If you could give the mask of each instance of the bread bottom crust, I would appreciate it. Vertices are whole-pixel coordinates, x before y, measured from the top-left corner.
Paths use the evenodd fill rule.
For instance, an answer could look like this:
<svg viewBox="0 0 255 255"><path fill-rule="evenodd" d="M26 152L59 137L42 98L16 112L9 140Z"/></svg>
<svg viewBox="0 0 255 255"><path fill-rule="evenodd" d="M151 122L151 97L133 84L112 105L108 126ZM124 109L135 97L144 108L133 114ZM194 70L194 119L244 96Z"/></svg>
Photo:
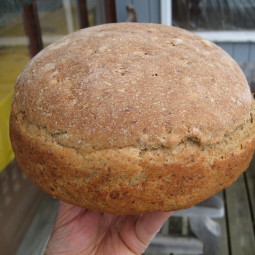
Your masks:
<svg viewBox="0 0 255 255"><path fill-rule="evenodd" d="M168 150L161 148L154 150L141 151L140 149L131 147L106 149L86 154L79 153L75 149L63 147L57 143L46 140L42 137L33 135L23 128L14 119L11 126L11 137L18 164L21 168L41 189L55 197L74 205L97 211L106 212L118 215L131 214L141 214L154 211L174 211L190 207L206 199L232 184L247 169L254 152L255 142L253 138L247 139L240 146L223 157L210 151L205 154L198 145L191 143L185 145L178 155L173 156Z"/></svg>

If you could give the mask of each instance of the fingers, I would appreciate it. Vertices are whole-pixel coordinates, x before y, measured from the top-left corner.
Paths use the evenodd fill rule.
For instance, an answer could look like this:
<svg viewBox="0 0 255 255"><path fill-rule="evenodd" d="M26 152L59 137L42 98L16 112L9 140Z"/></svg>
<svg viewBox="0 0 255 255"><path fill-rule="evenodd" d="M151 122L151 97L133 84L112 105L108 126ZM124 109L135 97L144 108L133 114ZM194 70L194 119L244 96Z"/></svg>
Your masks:
<svg viewBox="0 0 255 255"><path fill-rule="evenodd" d="M172 214L172 212L154 212L152 213L148 213L141 216L137 221L135 226L135 230L137 237L141 242L145 244L149 244L149 243L160 229L164 223Z"/></svg>
<svg viewBox="0 0 255 255"><path fill-rule="evenodd" d="M172 213L170 212L155 212L151 213L148 213L141 216L127 216L123 222L120 231L120 236L127 247L136 254L142 254L148 246L152 239L160 229L163 224Z"/></svg>
<svg viewBox="0 0 255 255"><path fill-rule="evenodd" d="M120 237L123 242L128 249L135 254L142 254L146 248L147 246L140 242L136 235L135 228L136 222L139 216L131 215L130 216L126 216L126 217L123 221L121 226L119 232Z"/></svg>
<svg viewBox="0 0 255 255"><path fill-rule="evenodd" d="M60 201L58 212L58 214L57 221L58 225L63 226L61 225L66 224L74 219L86 211L86 209L74 206L69 204L62 201Z"/></svg>

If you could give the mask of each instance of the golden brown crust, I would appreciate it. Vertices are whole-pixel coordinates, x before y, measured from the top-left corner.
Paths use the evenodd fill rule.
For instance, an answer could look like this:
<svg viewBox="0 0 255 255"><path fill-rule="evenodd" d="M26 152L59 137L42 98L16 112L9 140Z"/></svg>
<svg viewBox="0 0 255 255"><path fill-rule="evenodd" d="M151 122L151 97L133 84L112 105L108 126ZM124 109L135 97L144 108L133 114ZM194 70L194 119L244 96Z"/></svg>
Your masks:
<svg viewBox="0 0 255 255"><path fill-rule="evenodd" d="M230 136L220 143L203 147L190 141L183 142L177 146L181 147L168 150L160 148L152 150L143 150L136 148L115 148L98 151L83 155L72 148L67 148L44 138L48 136L35 136L29 132L27 123L21 124L13 119L11 129L12 139L19 164L29 177L33 179L42 189L56 197L71 203L95 210L119 214L130 214L143 213L156 210L168 211L186 208L200 202L233 183L242 172L247 168L253 154L255 143L254 138L243 137L242 141L239 141L241 130L249 136L254 127L251 122L239 128ZM227 150L226 142L229 142Z"/></svg>
<svg viewBox="0 0 255 255"><path fill-rule="evenodd" d="M124 23L99 26L79 31L60 40L42 51L27 67L19 78L16 86L11 118L11 139L18 163L25 172L43 189L54 196L74 204L96 210L120 214L132 214L160 210L166 211L187 208L205 199L233 183L240 174L247 168L254 151L255 144L254 103L245 78L238 66L232 59L214 44L181 29L153 24L138 24Z"/></svg>
<svg viewBox="0 0 255 255"><path fill-rule="evenodd" d="M163 144L168 147L176 144L187 135L198 137L202 143L213 143L221 140L225 134L234 130L236 126L243 123L249 116L251 97L245 77L236 63L217 46L193 34L181 29L155 24L142 24L124 23L104 25L78 31L62 39L46 48L34 58L20 77L16 86L16 99L20 103L15 105L15 112L25 111L30 122L43 126L54 132L60 130L73 136L69 139L63 135L58 136L67 144L73 143L74 136L82 137L79 142L83 150L93 151L93 145L97 149L124 146L137 146L139 140L149 146L155 146Z"/></svg>

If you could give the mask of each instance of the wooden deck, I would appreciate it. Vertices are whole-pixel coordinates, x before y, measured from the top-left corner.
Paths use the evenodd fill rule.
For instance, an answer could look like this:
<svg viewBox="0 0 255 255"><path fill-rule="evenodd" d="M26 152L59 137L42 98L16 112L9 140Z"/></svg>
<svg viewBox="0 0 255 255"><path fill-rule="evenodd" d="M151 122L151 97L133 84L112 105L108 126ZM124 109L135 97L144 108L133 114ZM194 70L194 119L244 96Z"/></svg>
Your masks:
<svg viewBox="0 0 255 255"><path fill-rule="evenodd" d="M223 254L240 255L250 255L255 254L255 221L254 223L255 215L255 157L253 160L249 168L238 180L235 184L223 191L223 195L225 203L225 208L226 214L225 218L221 220L222 232L223 239L222 248Z"/></svg>
<svg viewBox="0 0 255 255"><path fill-rule="evenodd" d="M40 191L19 171L13 162L5 172L0 174L0 223L2 227L0 233L0 254L17 255L41 255L53 224L58 202ZM219 219L212 221L208 221L217 232L217 226L213 226L214 222L219 222L221 231L218 255L255 255L255 237L254 233L255 229L255 156L248 170L238 180L235 184L218 194L224 201L225 216ZM184 254L197 255L202 254L204 243L193 233L188 217L178 217L172 216L164 225L149 247L145 254L148 255L153 254L161 255L165 254L169 255ZM211 250L217 250L216 245L211 242ZM155 247L155 241L157 241L157 245Z"/></svg>

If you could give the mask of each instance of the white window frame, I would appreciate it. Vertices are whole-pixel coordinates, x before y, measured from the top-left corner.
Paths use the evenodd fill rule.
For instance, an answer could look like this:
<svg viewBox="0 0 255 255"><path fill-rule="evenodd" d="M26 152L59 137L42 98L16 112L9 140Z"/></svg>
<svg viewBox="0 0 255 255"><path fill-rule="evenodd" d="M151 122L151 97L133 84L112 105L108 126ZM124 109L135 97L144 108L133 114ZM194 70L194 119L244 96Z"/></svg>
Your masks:
<svg viewBox="0 0 255 255"><path fill-rule="evenodd" d="M161 24L168 25L172 25L172 0L161 0L160 3L160 10Z"/></svg>
<svg viewBox="0 0 255 255"><path fill-rule="evenodd" d="M224 30L218 31L209 30L207 31L195 31L193 32L211 41L219 43L230 42L237 42L244 43L255 42L255 30L238 30L228 31ZM161 24L170 25L172 25L172 0L161 0L160 2L160 6Z"/></svg>

